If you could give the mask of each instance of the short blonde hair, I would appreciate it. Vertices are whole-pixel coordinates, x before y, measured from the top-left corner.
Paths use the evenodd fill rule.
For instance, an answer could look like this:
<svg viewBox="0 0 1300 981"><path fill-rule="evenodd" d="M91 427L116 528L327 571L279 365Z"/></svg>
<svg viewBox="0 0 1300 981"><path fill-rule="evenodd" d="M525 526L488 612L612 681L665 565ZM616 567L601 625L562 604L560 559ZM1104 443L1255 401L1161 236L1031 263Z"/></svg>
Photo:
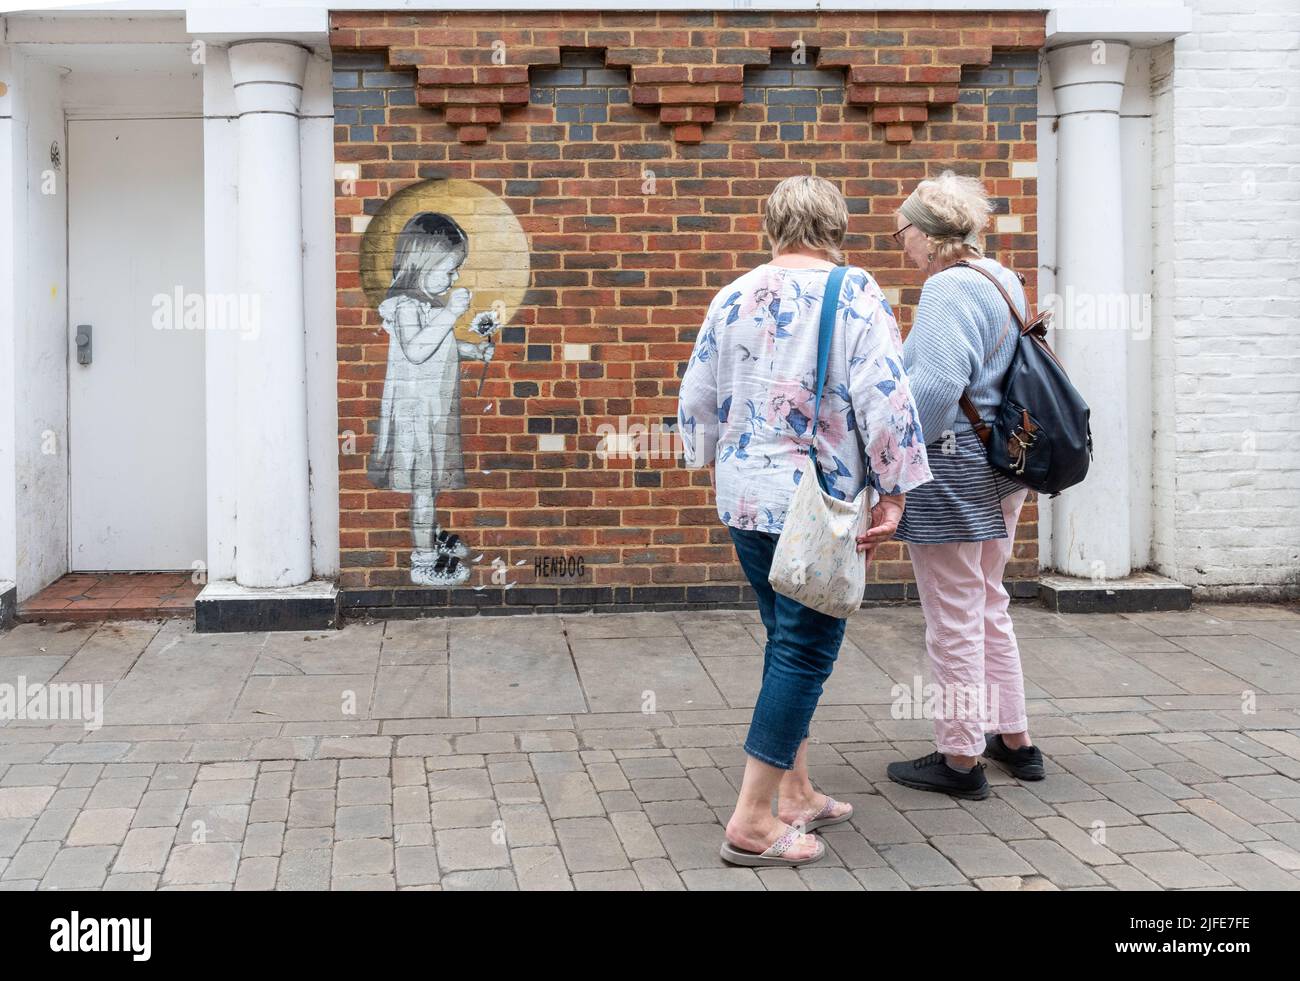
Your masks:
<svg viewBox="0 0 1300 981"><path fill-rule="evenodd" d="M939 265L945 266L961 258L968 250L983 254L977 238L987 225L992 209L986 190L978 179L946 170L937 177L921 181L913 193L937 223L929 228L917 227L927 235L930 251Z"/></svg>
<svg viewBox="0 0 1300 981"><path fill-rule="evenodd" d="M825 251L837 265L843 262L842 246L847 233L848 219L848 205L839 188L827 179L810 175L801 175L783 179L770 194L764 205L763 230L771 243L773 255L799 247Z"/></svg>

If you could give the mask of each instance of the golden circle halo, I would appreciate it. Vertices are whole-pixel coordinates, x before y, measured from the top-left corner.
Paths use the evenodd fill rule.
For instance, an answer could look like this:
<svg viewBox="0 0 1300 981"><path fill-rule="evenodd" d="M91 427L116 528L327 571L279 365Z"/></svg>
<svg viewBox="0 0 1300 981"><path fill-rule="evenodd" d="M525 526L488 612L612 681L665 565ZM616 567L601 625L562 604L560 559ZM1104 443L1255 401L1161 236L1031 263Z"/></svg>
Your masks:
<svg viewBox="0 0 1300 981"><path fill-rule="evenodd" d="M455 220L466 233L470 244L467 258L460 268L456 287L469 289L472 295L470 307L456 322L456 331L464 339L474 339L467 329L477 315L496 309L501 326L508 325L524 298L530 280L530 252L527 237L511 208L499 197L481 185L462 179L431 179L406 187L391 196L371 219L362 238L360 257L361 284L372 306L377 307L387 296L393 277L393 257L397 237L411 217L421 212L441 213Z"/></svg>

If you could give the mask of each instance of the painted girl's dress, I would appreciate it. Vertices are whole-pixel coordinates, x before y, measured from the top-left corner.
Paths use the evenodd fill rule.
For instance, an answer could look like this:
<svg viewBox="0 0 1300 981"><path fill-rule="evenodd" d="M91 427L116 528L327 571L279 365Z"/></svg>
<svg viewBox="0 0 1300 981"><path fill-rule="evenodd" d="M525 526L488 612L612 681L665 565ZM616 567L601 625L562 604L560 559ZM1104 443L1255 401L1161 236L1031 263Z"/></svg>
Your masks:
<svg viewBox="0 0 1300 981"><path fill-rule="evenodd" d="M709 307L681 382L678 421L688 468L716 462L716 497L719 516L730 527L779 534L807 454L815 390L819 315L829 270L762 265L721 290ZM860 268L850 267L841 292L816 434L817 458L832 497L851 501L867 482L882 496L901 494L931 479L917 411L903 369L901 336L890 307L874 278Z"/></svg>
<svg viewBox="0 0 1300 981"><path fill-rule="evenodd" d="M426 586L456 586L468 580L467 547L458 537L437 527L437 496L440 491L466 486L461 446L460 359L491 360L492 346L488 329L471 328L485 340L476 345L455 338L456 321L470 306L469 290L454 287L469 251L468 235L450 216L423 211L407 221L395 244L392 281L386 298L377 307L389 339L387 370L374 443L368 460L368 477L375 487L411 494L411 582Z"/></svg>
<svg viewBox="0 0 1300 981"><path fill-rule="evenodd" d="M369 479L375 487L406 492L462 488L466 486L461 447L460 406L460 360L456 339L450 326L438 328L437 320L446 318L445 310L408 294L388 297L377 307L385 330L390 336L387 372L373 452L369 460Z"/></svg>

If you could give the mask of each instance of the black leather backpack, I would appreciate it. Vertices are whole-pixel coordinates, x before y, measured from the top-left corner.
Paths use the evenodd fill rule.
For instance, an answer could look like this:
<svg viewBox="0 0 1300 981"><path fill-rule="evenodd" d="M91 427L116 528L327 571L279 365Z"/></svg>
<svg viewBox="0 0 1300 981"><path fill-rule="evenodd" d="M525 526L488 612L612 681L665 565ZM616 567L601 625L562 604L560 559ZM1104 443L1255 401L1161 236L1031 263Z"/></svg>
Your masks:
<svg viewBox="0 0 1300 981"><path fill-rule="evenodd" d="M991 427L983 421L966 391L958 403L985 447L991 467L1000 473L1040 493L1053 496L1085 479L1092 455L1092 437L1089 423L1090 411L1045 339L1052 311L1042 312L1026 323L1007 291L992 273L963 259L953 265L970 268L989 279L1003 295L1019 328L1014 340L1016 348L1003 383L1003 400Z"/></svg>

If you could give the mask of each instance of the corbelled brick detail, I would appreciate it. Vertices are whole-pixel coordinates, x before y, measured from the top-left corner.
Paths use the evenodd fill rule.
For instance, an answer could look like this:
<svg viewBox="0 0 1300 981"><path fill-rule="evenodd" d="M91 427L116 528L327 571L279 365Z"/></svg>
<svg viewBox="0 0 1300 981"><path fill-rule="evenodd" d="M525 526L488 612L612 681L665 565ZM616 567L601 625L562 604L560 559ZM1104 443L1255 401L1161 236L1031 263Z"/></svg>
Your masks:
<svg viewBox="0 0 1300 981"><path fill-rule="evenodd" d="M734 603L743 578L714 504L710 471L686 471L672 450L648 458L608 453L602 430L674 424L679 376L709 302L721 286L769 258L761 231L762 201L782 177L818 173L841 186L852 210L845 256L877 276L906 331L923 282L891 240L894 211L918 180L950 167L982 178L994 202L986 248L1035 285L1037 56L1034 51L981 50L996 37L1020 46L1042 38L1042 15L678 13L335 14L336 210L338 281L341 584L352 606L505 606ZM481 557L461 590L421 590L409 583L409 495L378 489L367 479L366 462L380 412L389 339L361 281L363 235L393 197L414 184L468 181L507 205L527 237L529 287L503 328L481 392L481 365L464 366L460 408L467 487L437 495L438 519ZM530 55L526 105L432 102L416 68L488 68L463 62L480 41L503 37ZM887 543L869 570L873 598L900 598L913 572L902 544ZM1009 575L1032 576L1037 570L1036 501L1025 506ZM956 67L935 45L940 22L953 25L944 44L982 48L957 75L908 74L914 68ZM873 103L887 76L853 71L886 66L927 101ZM549 556L584 560L582 575L556 578L540 566ZM729 102L698 102L695 85L738 89ZM523 87L487 74L473 94ZM704 57L736 74L690 75ZM640 71L685 66L686 83ZM637 86L655 88L654 102L637 99ZM846 47L856 62L830 65ZM493 579L494 561L513 587ZM810 48L787 46L797 32Z"/></svg>
<svg viewBox="0 0 1300 981"><path fill-rule="evenodd" d="M383 49L391 69L417 69L417 104L440 109L463 143L482 143L510 110L528 105L531 69L558 65L563 47L603 50L605 67L629 70L632 104L655 110L678 143L700 143L718 108L742 102L744 69L769 65L773 51L795 51L814 59L817 68L847 71L847 103L867 109L889 143L908 143L933 108L956 102L962 69L989 65L994 47L1006 50L1037 50L1044 42L1043 17L1036 13L900 13L863 11L816 14L741 14L565 13L541 14L337 13L332 17L332 43L336 49Z"/></svg>

